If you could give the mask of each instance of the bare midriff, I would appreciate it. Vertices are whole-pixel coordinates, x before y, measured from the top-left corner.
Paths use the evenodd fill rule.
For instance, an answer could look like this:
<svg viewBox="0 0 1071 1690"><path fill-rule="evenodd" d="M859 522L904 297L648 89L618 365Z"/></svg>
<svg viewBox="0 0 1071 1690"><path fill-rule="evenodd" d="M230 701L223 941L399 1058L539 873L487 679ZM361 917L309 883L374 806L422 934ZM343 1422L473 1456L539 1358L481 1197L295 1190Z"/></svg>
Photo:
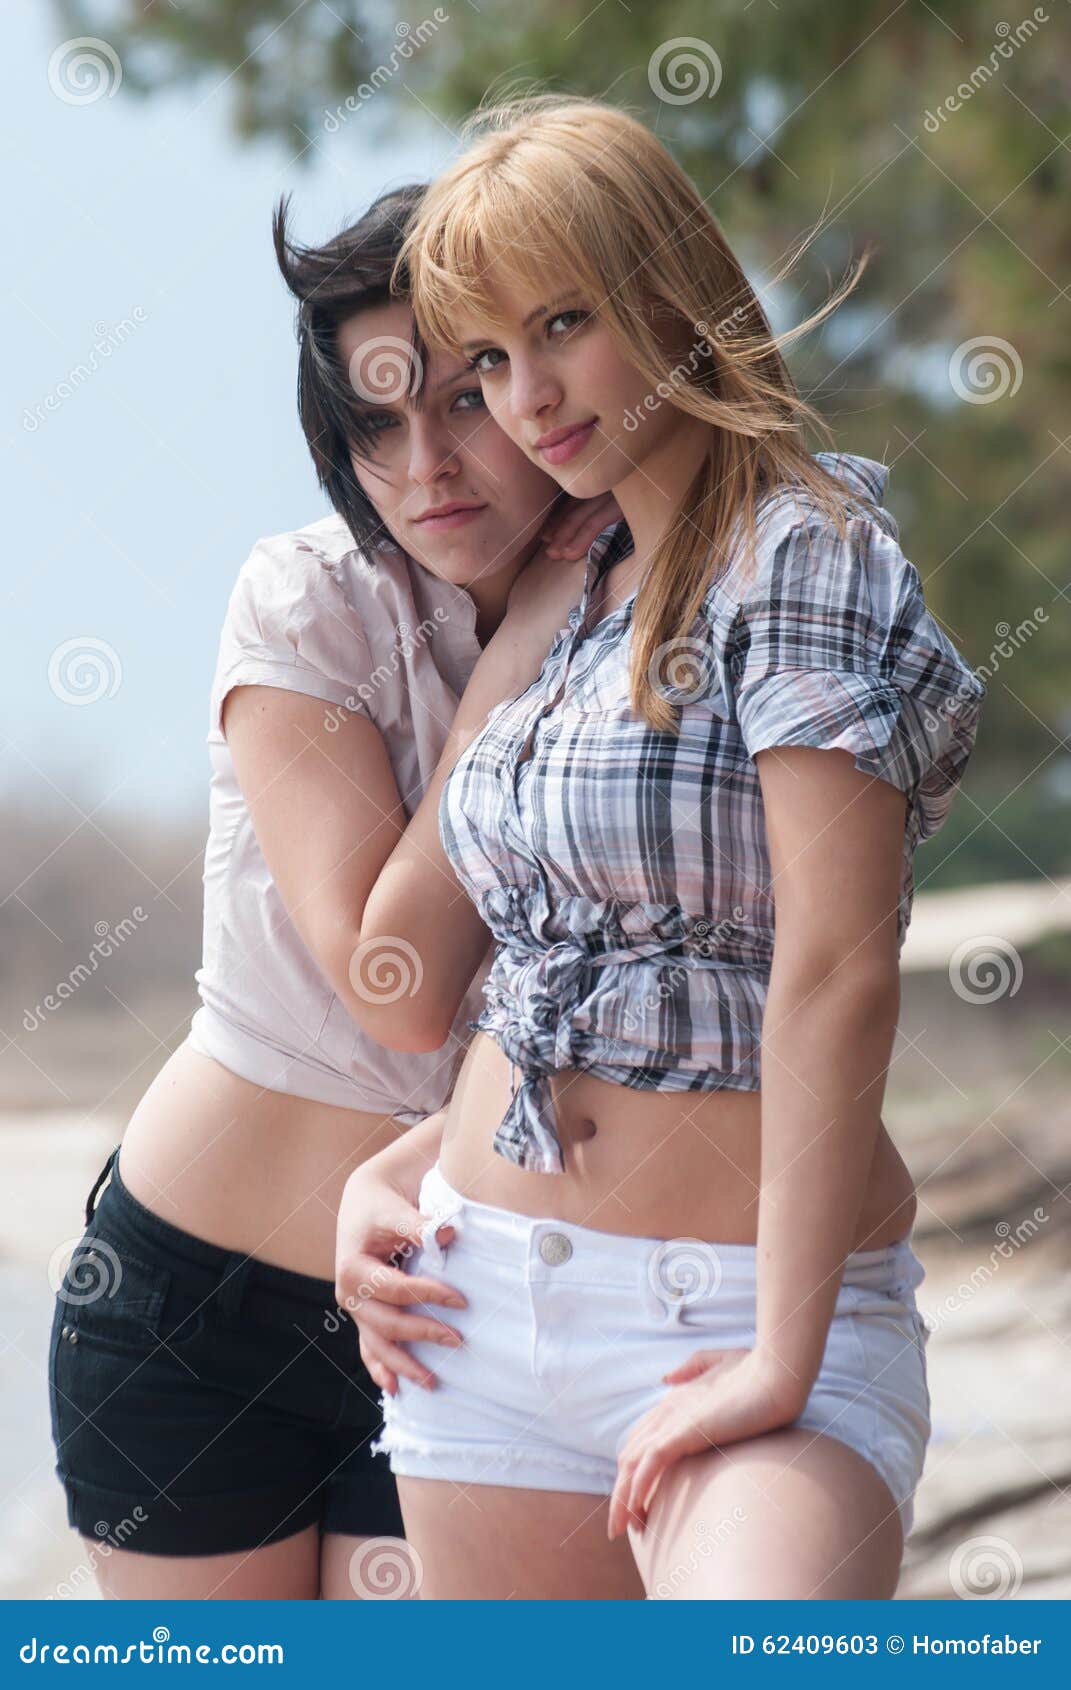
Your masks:
<svg viewBox="0 0 1071 1690"><path fill-rule="evenodd" d="M214 1244L303 1274L334 1280L336 1215L346 1180L355 1167L396 1140L406 1129L388 1116L327 1105L267 1090L236 1075L186 1043L171 1056L142 1098L123 1136L119 1165L122 1182L139 1202L172 1225Z"/></svg>
<svg viewBox="0 0 1071 1690"><path fill-rule="evenodd" d="M690 1237L725 1243L756 1243L760 1181L760 1092L725 1090L673 1094L625 1087L576 1070L561 1070L550 1081L566 1172L551 1174L523 1170L493 1150L494 1135L512 1096L514 1067L490 1036L479 1031L473 1037L447 1112L440 1161L443 1176L460 1193L474 1201L616 1233L658 1238ZM881 1122L852 1249L877 1249L909 1236L917 1208L914 1181Z"/></svg>

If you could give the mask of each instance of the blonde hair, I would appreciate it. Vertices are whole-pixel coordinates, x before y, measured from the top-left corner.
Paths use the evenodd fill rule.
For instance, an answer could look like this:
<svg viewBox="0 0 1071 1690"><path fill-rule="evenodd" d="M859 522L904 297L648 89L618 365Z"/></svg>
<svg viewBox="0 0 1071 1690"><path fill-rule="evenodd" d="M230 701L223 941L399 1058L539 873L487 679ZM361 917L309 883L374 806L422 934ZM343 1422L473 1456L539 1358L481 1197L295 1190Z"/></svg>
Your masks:
<svg viewBox="0 0 1071 1690"><path fill-rule="evenodd" d="M816 462L803 441L805 423L831 444L832 430L798 394L779 350L824 319L856 285L867 260L803 323L777 337L712 211L661 142L637 119L602 102L573 96L530 94L478 109L462 128L471 145L429 189L403 244L395 273L407 276L417 325L427 341L459 350L452 326L459 308L500 328L489 279L525 290L553 276L556 295L574 287L595 301L595 311L634 368L675 407L711 424L709 449L684 499L679 516L655 548L633 608L630 704L654 729L677 731L678 709L662 689L661 674L688 653L690 629L712 580L711 557L725 569L740 556L753 556L759 500L783 485L803 490L844 536L850 505L874 508ZM695 335L691 359L673 364L654 327L658 319Z"/></svg>

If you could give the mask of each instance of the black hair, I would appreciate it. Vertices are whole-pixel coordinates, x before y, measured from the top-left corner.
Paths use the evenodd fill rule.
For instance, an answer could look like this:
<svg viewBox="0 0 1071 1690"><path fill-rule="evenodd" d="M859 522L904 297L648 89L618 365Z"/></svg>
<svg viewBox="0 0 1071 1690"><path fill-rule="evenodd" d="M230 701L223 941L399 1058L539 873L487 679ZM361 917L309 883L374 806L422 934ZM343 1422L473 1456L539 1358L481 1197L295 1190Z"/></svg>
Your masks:
<svg viewBox="0 0 1071 1690"><path fill-rule="evenodd" d="M297 300L296 329L299 348L297 394L300 421L321 486L359 545L369 552L390 533L354 475L349 452L370 457L375 441L368 413L360 404L338 346L338 326L356 313L406 295L407 275L400 270L392 293L391 276L409 224L426 192L426 184L412 184L383 193L358 220L321 246L303 246L287 237L288 195L281 197L274 211L272 229L277 262L287 286ZM426 351L414 326L412 340L413 403L420 406Z"/></svg>

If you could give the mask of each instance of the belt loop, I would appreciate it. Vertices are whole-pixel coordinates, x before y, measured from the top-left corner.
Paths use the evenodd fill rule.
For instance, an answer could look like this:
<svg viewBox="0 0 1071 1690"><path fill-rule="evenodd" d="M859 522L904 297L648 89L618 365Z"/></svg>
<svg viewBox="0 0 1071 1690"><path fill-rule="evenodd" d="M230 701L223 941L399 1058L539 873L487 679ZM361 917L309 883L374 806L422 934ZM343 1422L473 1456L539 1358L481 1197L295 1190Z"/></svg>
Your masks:
<svg viewBox="0 0 1071 1690"><path fill-rule="evenodd" d="M120 1146L116 1146L109 1155L105 1164L97 1178L87 1199L85 1207L85 1222L86 1228L90 1225L96 1210L96 1201L103 1188L110 1179L115 1161L118 1155Z"/></svg>
<svg viewBox="0 0 1071 1690"><path fill-rule="evenodd" d="M253 1258L235 1253L229 1253L226 1259L214 1298L220 1324L224 1326L237 1327L240 1323L240 1314L245 1292L253 1266Z"/></svg>

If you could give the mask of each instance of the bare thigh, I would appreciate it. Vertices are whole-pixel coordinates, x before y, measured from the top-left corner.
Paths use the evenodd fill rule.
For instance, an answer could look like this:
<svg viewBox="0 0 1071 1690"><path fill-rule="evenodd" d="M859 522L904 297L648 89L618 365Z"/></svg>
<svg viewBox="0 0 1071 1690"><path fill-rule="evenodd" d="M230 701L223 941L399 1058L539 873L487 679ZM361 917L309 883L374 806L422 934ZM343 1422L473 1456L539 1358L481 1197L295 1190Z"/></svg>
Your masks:
<svg viewBox="0 0 1071 1690"><path fill-rule="evenodd" d="M903 1546L900 1519L890 1490L870 1462L845 1442L802 1428L787 1428L714 1451L691 1456L675 1464L661 1480L642 1533L630 1527L628 1535L650 1599L889 1599L896 1591Z"/></svg>
<svg viewBox="0 0 1071 1690"><path fill-rule="evenodd" d="M480 1484L463 1484L400 1476L397 1481L407 1540L418 1555L421 1579L418 1595L425 1600L561 1600L643 1600L644 1591L627 1539L606 1540L608 1497Z"/></svg>
<svg viewBox="0 0 1071 1690"><path fill-rule="evenodd" d="M298 1533L258 1549L205 1556L169 1556L151 1555L123 1549L102 1558L100 1542L83 1539L92 1556L101 1593L105 1598L126 1599L166 1598L185 1599L310 1600L319 1596L320 1580L319 1528L313 1524Z"/></svg>
<svg viewBox="0 0 1071 1690"><path fill-rule="evenodd" d="M320 1597L327 1600L418 1599L418 1563L404 1539L392 1537L364 1537L333 1533L323 1535L320 1563Z"/></svg>

